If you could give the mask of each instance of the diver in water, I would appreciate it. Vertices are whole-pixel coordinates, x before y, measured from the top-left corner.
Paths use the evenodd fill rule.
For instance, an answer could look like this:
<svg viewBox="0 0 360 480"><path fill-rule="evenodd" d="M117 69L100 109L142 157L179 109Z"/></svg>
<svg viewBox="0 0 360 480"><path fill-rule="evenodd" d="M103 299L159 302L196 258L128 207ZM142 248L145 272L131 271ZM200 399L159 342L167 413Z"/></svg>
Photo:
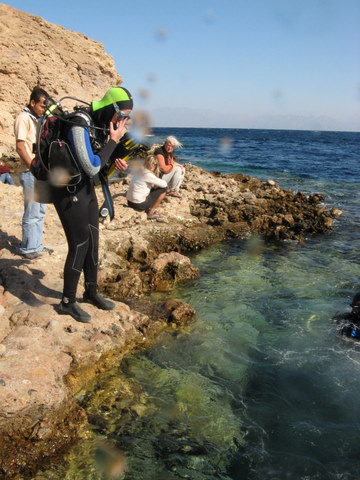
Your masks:
<svg viewBox="0 0 360 480"><path fill-rule="evenodd" d="M360 339L360 292L355 294L355 295L350 305L352 309L351 312L343 313L345 314L335 316L335 319L343 323L339 331L340 335L343 335L355 339Z"/></svg>
<svg viewBox="0 0 360 480"><path fill-rule="evenodd" d="M64 283L62 300L57 309L58 313L70 315L79 322L89 323L92 317L76 303L76 292L81 273L84 272L85 288L83 301L95 305L98 309L109 310L114 309L115 304L97 293L97 279L99 236L99 210L94 183L94 178L103 166L107 163L114 151L118 142L126 132L126 124L133 106L133 102L130 92L122 87L115 87L108 90L102 100L92 102L88 112L93 124L97 129L92 128L80 112L67 127L65 134L73 154L82 168L83 172L80 183L72 187L56 188L54 194L54 204L64 230L68 245L68 253L64 268ZM116 162L119 169L122 160L118 158ZM124 161L123 170L127 166Z"/></svg>

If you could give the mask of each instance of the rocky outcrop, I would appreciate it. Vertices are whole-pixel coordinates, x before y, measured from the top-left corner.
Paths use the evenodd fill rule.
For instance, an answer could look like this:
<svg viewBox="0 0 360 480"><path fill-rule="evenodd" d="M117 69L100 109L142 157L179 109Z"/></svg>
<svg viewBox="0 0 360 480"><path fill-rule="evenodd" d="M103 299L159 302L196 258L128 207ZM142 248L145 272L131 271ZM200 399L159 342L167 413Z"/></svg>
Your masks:
<svg viewBox="0 0 360 480"><path fill-rule="evenodd" d="M120 84L122 80L115 68L113 58L105 52L102 44L87 37L83 34L69 31L58 25L52 24L37 16L26 13L4 4L0 4L0 47L1 51L0 64L0 155L10 156L14 154L13 124L17 114L28 101L32 88L37 85L45 89L51 95L58 99L66 95L71 95L89 102L95 98L100 98L109 87Z"/></svg>
<svg viewBox="0 0 360 480"><path fill-rule="evenodd" d="M271 240L291 240L302 242L307 235L327 232L341 212L335 209L326 210L321 194L307 195L282 189L273 181L263 182L245 175L224 175L208 172L189 164L181 198L166 198L161 207L166 216L160 221L149 221L146 216L127 207L125 198L128 182L125 176L111 186L117 214L113 222L101 224L99 284L102 290L116 301L116 309L110 312L101 311L88 304L83 306L92 316L92 324L81 324L66 316L59 316L55 308L60 300L62 288L62 271L67 250L65 237L53 206L49 205L45 219L44 244L54 249L52 256L46 254L32 261L23 259L17 253L21 237L21 222L23 203L21 187L0 184L0 209L2 217L0 242L0 478L13 479L19 472L35 470L39 462L58 453L76 438L87 416L74 398L77 392L91 387L100 373L120 360L126 353L136 348L144 348L163 328L178 328L191 320L196 313L189 304L167 297L154 305L146 295L153 291L168 293L176 284L197 278L200 274L186 255L224 239L245 238L255 234ZM0 154L13 154L12 126L15 116L28 99L31 90L37 83L57 98L67 94L88 100L99 98L107 88L120 82L111 57L104 53L102 45L80 34L68 30L0 3L0 38L2 54L0 61ZM10 169L16 171L16 159Z"/></svg>
<svg viewBox="0 0 360 480"><path fill-rule="evenodd" d="M181 191L182 198L167 197L161 206L166 218L156 221L147 220L145 213L136 212L126 206L125 193L129 185L126 176L111 185L117 216L111 223L105 221L101 226L99 283L103 291L116 300L116 310L109 312L100 311L88 304L83 305L93 318L92 324L81 324L66 316L59 316L55 310L62 294L62 270L67 249L63 232L53 206L48 206L44 231L45 245L54 249L54 253L29 261L17 255L21 234L22 192L20 187L0 184L0 207L3 223L0 239L0 433L2 441L0 464L6 479L25 467L34 469L40 458L53 455L74 440L87 416L75 401L74 394L93 382L96 375L134 348L143 348L162 329L187 323L195 314L191 306L169 298L162 303L154 305L145 296L149 291L170 292L174 285L200 276L186 255L224 239L246 238L253 234L261 235L266 239L303 241L310 233L322 233L331 230L333 219L342 212L325 209L321 194L306 195L281 189L274 181L263 182L245 175L223 175L207 172L188 163L186 180ZM100 189L97 195L102 202Z"/></svg>
<svg viewBox="0 0 360 480"><path fill-rule="evenodd" d="M308 196L301 192L296 193L282 189L272 180L264 182L246 175L224 175L206 172L198 167L188 164L187 169L187 178L182 190L182 199L165 198L163 209L168 217L149 228L145 213L137 213L126 207L125 193L127 189L127 179L113 186L115 203L120 214L107 228L107 235L102 238L104 254L102 262L104 268L100 278L103 289L110 295L120 299L142 295L154 290L159 291L169 291L177 283L186 278L196 278L197 273L182 256L177 257L174 252L184 254L205 248L218 241L234 238L245 238L257 234L268 240L291 240L302 242L310 233L322 233L332 229L333 220L342 213L335 209L327 210L323 204L324 198L320 193Z"/></svg>

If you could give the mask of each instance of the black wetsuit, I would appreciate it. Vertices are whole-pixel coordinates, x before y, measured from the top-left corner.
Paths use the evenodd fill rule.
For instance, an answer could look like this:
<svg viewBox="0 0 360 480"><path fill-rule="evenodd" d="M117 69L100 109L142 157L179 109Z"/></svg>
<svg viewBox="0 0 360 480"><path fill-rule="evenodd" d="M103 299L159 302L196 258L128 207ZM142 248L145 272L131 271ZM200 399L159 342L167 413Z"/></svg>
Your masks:
<svg viewBox="0 0 360 480"><path fill-rule="evenodd" d="M356 339L360 339L360 320L359 315L352 312L347 312L343 313L339 313L332 318L337 321L338 324L340 324L339 334Z"/></svg>
<svg viewBox="0 0 360 480"><path fill-rule="evenodd" d="M57 188L54 194L54 205L61 221L68 242L68 253L64 268L64 284L63 295L72 302L76 300L76 292L81 272L84 272L85 283L97 284L97 274L99 239L99 209L93 180L83 172L81 182L74 187ZM89 163L104 166L115 149L117 144L111 139L106 143L101 131L97 131L96 140L103 145L95 154L94 140L90 139L88 128L81 127L81 135L74 139L72 132L75 126L71 126L65 131L75 157L79 151L88 157ZM77 121L80 125L87 125L85 120L80 117Z"/></svg>

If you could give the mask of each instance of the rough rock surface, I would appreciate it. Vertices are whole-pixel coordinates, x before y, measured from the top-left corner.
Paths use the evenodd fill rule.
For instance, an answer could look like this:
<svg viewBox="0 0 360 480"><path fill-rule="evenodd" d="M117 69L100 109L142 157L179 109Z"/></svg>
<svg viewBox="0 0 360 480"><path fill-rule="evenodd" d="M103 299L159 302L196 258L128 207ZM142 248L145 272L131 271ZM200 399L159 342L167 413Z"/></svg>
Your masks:
<svg viewBox="0 0 360 480"><path fill-rule="evenodd" d="M340 213L336 209L326 210L323 204L324 197L320 194L307 195L282 189L273 181L264 182L245 175L221 175L217 173L208 173L197 167L189 164L187 168L187 178L182 190L183 199L165 198L162 209L168 216L161 223L156 221L150 231L144 213L135 212L126 207L125 193L127 188L126 179L112 187L117 208L121 213L107 228L107 236L102 238L104 253L102 260L103 271L100 275L100 282L104 290L110 295L117 298L140 296L150 291L169 291L175 284L183 279L196 278L197 273L188 262L176 256L174 252L185 253L205 248L217 241L234 238L245 238L257 233L269 240L294 240L302 242L310 233L321 233L332 228L333 221Z"/></svg>
<svg viewBox="0 0 360 480"><path fill-rule="evenodd" d="M21 11L4 4L0 4L0 47L1 51L0 62L0 155L10 156L14 154L13 124L16 116L24 105L28 102L32 88L37 85L45 89L51 95L58 99L66 95L71 95L86 101L101 97L108 88L121 83L121 78L115 69L113 58L104 52L102 44L90 39L83 34L70 31L58 25L52 24L39 17Z"/></svg>
<svg viewBox="0 0 360 480"><path fill-rule="evenodd" d="M134 299L152 291L169 291L176 283L195 278L200 274L184 254L206 247L215 242L228 238L245 238L255 233L274 240L288 239L303 241L308 234L325 232L331 228L333 218L341 213L335 209L327 211L322 204L323 197L318 194L309 196L281 189L274 181L264 182L244 175L223 175L207 172L188 163L186 180L182 189L182 198L166 198L161 207L166 216L161 222L147 220L146 215L127 208L125 196L128 180L124 177L111 186L117 214L113 222L101 224L100 240L101 258L99 277L101 289L117 301L115 311L103 312L88 304L83 306L93 317L91 325L78 323L68 316L59 316L54 308L61 298L62 270L67 249L63 232L53 206L49 204L45 218L44 243L55 251L32 261L23 258L16 253L21 237L22 187L0 184L0 210L2 214L2 227L0 239L0 433L2 444L0 463L5 479L25 467L30 470L42 457L52 455L73 440L86 416L74 399L74 394L91 383L96 375L134 347L142 346L168 324L180 325L192 318L195 311L188 305L170 299L165 305L152 306L146 299L134 303ZM128 305L119 301L130 297Z"/></svg>
<svg viewBox="0 0 360 480"><path fill-rule="evenodd" d="M23 259L17 252L21 237L21 222L23 203L21 188L0 184L1 231L0 238L0 478L15 478L18 472L31 471L46 457L53 456L75 439L87 415L76 402L74 394L92 384L96 376L134 348L144 347L163 328L182 325L194 316L194 310L187 304L171 299L163 304L151 304L145 295L152 291L170 292L177 283L197 278L199 274L185 254L204 248L215 242L231 238L245 238L257 233L268 239L303 241L310 233L322 233L332 228L333 219L342 213L334 209L328 212L322 204L323 196L315 194L310 196L281 189L274 181L265 182L243 175L224 175L208 173L188 164L186 181L181 191L184 198L166 198L161 207L167 217L162 221L148 221L145 215L126 207L127 178L123 178L111 187L117 213L114 221L101 225L99 282L102 290L117 301L115 311L103 312L88 304L83 306L93 318L91 325L78 323L68 316L59 316L54 307L59 303L62 289L62 271L67 249L64 235L53 206L49 205L45 219L44 244L55 250L51 256L47 254L33 261ZM0 37L2 56L0 60L0 154L12 155L14 148L12 127L15 116L28 99L32 86L39 84L57 98L69 94L87 100L98 97L109 87L121 81L111 57L105 54L102 45L81 35L0 3ZM15 172L19 164L14 158L10 167Z"/></svg>

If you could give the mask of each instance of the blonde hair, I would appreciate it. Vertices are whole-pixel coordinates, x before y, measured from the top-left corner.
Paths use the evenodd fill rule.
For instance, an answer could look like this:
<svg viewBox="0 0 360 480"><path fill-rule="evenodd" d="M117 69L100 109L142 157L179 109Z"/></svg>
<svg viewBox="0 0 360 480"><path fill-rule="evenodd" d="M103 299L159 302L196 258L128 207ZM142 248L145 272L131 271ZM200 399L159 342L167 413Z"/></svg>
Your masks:
<svg viewBox="0 0 360 480"><path fill-rule="evenodd" d="M160 171L158 163L156 157L153 155L151 155L147 157L144 162L144 168L150 171L156 175L157 176L161 175L160 174ZM155 167L153 171L152 168L152 167Z"/></svg>
<svg viewBox="0 0 360 480"><path fill-rule="evenodd" d="M168 136L165 141L165 142L169 143L175 148L182 148L183 145L179 142L175 136Z"/></svg>

